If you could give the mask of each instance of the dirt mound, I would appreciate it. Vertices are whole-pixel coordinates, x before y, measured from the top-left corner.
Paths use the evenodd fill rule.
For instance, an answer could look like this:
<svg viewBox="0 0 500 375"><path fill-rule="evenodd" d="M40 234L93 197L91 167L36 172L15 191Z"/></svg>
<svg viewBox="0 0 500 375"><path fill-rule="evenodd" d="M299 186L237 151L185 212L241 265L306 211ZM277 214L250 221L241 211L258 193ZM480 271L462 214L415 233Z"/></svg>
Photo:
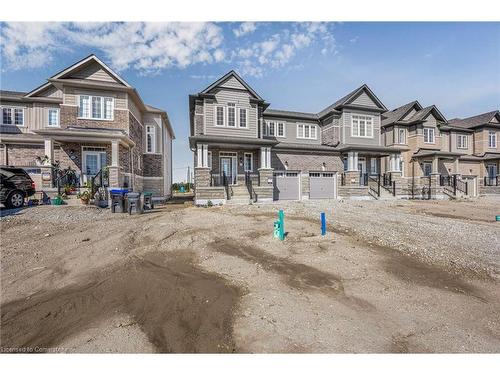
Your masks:
<svg viewBox="0 0 500 375"><path fill-rule="evenodd" d="M77 284L59 290L37 293L26 299L13 301L2 306L1 328L1 346L12 348L24 348L29 347L50 348L55 346L64 339L88 328L96 321L108 318L118 313L125 313L131 316L160 352L190 353L195 352L232 352L236 350L232 336L233 316L240 294L237 288L229 285L218 276L202 271L196 267L184 256L176 256L166 262L164 255L150 254L145 258L136 258L119 268L99 272Z"/></svg>

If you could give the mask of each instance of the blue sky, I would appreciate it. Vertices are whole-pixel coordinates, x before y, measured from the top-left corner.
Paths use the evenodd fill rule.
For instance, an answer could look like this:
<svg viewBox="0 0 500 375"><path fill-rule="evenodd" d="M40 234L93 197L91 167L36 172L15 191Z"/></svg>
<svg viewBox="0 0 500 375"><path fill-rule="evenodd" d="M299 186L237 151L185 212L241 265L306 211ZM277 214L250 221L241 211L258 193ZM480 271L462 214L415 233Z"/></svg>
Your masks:
<svg viewBox="0 0 500 375"><path fill-rule="evenodd" d="M142 97L149 104L167 110L177 136L174 145L174 180L185 180L186 167L193 164L187 140L189 134L188 95L199 91L231 69L237 70L251 86L275 108L312 112L317 112L363 83L367 83L389 109L416 99L423 105L436 104L447 118L468 116L500 108L500 23L280 23L246 23L160 24L156 23L98 24L39 23L33 24L2 24L1 89L29 91L59 70L91 53L96 54L139 90Z"/></svg>

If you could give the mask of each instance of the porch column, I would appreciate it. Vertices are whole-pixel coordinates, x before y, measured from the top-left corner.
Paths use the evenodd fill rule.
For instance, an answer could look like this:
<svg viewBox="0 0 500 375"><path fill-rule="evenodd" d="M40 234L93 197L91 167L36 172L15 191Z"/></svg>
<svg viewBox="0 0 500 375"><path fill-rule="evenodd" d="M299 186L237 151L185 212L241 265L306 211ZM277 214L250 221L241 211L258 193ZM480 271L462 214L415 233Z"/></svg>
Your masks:
<svg viewBox="0 0 500 375"><path fill-rule="evenodd" d="M271 167L271 149L268 147L261 147L260 162L260 168L263 169L270 169Z"/></svg>
<svg viewBox="0 0 500 375"><path fill-rule="evenodd" d="M348 166L347 171L358 171L358 152L354 152L350 151L352 152L348 152Z"/></svg>
<svg viewBox="0 0 500 375"><path fill-rule="evenodd" d="M44 141L45 151L45 155L49 158L49 162L52 163L54 160L54 153L53 140L51 139L45 139Z"/></svg>
<svg viewBox="0 0 500 375"><path fill-rule="evenodd" d="M109 188L115 188L120 187L119 164L119 140L111 140L111 164L108 168L109 176Z"/></svg>
<svg viewBox="0 0 500 375"><path fill-rule="evenodd" d="M203 145L201 144L197 144L197 167L202 167L203 165L202 161L203 159Z"/></svg>
<svg viewBox="0 0 500 375"><path fill-rule="evenodd" d="M439 158L436 156L434 156L432 162L432 170L431 174L438 174L438 162Z"/></svg>
<svg viewBox="0 0 500 375"><path fill-rule="evenodd" d="M208 146L209 145L205 144L203 145L202 146L202 153L203 157L202 164L203 167L208 168Z"/></svg>
<svg viewBox="0 0 500 375"><path fill-rule="evenodd" d="M453 174L457 174L456 175L460 174L459 171L459 159L458 157L454 159L453 164Z"/></svg>

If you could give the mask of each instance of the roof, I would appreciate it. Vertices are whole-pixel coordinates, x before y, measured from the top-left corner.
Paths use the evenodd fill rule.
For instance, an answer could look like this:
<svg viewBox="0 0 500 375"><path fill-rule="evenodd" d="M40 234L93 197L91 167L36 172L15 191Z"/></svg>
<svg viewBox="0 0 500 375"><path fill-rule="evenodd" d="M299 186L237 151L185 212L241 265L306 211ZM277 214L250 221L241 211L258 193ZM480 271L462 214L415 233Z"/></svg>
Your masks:
<svg viewBox="0 0 500 375"><path fill-rule="evenodd" d="M4 90L0 90L0 97L22 97L26 95L28 93L24 92L14 91Z"/></svg>
<svg viewBox="0 0 500 375"><path fill-rule="evenodd" d="M275 149L288 150L314 151L322 151L340 153L339 149L334 146L323 145L317 144L308 144L294 143L280 142L274 146Z"/></svg>
<svg viewBox="0 0 500 375"><path fill-rule="evenodd" d="M318 121L319 117L317 114L311 113L292 111L285 110L271 109L268 108L263 112L264 116L285 117L299 118L313 120Z"/></svg>
<svg viewBox="0 0 500 375"><path fill-rule="evenodd" d="M385 112L382 116L385 117L381 122L382 126L386 126L396 122L400 121L409 113L412 108L416 107L418 111L423 109L419 102L416 100L411 102L410 102L392 110L392 111Z"/></svg>
<svg viewBox="0 0 500 375"><path fill-rule="evenodd" d="M278 141L270 139L250 138L240 138L224 136L195 135L197 136L190 136L189 141L190 147L193 148L195 144L199 141L200 142L219 143L224 144L239 144L260 146L263 145L274 145L278 143Z"/></svg>
<svg viewBox="0 0 500 375"><path fill-rule="evenodd" d="M487 124L492 120L494 116L500 116L499 111L495 110L496 111L492 111L474 116L463 119L453 119L449 121L449 125L460 128L471 128L476 127Z"/></svg>
<svg viewBox="0 0 500 375"><path fill-rule="evenodd" d="M368 94L375 102L380 108L386 111L387 109L384 104L380 101L370 88L365 84L356 89L352 91L323 110L318 113L319 118L323 117L332 111L336 110L345 105L353 98L359 93L364 90L368 93Z"/></svg>
<svg viewBox="0 0 500 375"><path fill-rule="evenodd" d="M406 146L392 147L385 146L369 145L347 144L342 144L344 145L339 145L338 149L342 152L355 151L364 151L378 153L398 153L401 151L409 150Z"/></svg>
<svg viewBox="0 0 500 375"><path fill-rule="evenodd" d="M450 157L458 157L463 155L462 153L437 150L431 149L419 148L418 151L413 154L412 157L418 158L431 156Z"/></svg>
<svg viewBox="0 0 500 375"><path fill-rule="evenodd" d="M239 81L246 89L260 101L264 101L239 75L234 71L234 70L231 70L206 88L200 92L200 94L209 93L212 89L216 87L231 77L233 77Z"/></svg>

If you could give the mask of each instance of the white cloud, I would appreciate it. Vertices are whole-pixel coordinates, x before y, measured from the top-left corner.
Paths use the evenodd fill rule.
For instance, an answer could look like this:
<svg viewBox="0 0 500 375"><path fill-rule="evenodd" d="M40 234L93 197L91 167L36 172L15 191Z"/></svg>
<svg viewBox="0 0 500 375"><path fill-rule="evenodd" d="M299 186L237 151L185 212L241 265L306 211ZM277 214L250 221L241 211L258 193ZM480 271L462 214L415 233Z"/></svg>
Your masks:
<svg viewBox="0 0 500 375"><path fill-rule="evenodd" d="M234 29L233 28L233 32L236 37L240 37L254 32L256 30L257 26L254 22L244 22L240 24L238 28Z"/></svg>
<svg viewBox="0 0 500 375"><path fill-rule="evenodd" d="M167 68L174 67L183 68L196 63L207 63L223 61L225 54L221 48L223 37L221 28L212 23L152 23L7 23L2 25L2 55L4 68L13 70L39 67L52 60L55 53L65 49L84 47L91 47L106 56L114 69L121 70L132 68L144 73L154 73Z"/></svg>
<svg viewBox="0 0 500 375"><path fill-rule="evenodd" d="M360 36L356 36L352 38L348 41L351 43L356 43L358 41L359 37Z"/></svg>

